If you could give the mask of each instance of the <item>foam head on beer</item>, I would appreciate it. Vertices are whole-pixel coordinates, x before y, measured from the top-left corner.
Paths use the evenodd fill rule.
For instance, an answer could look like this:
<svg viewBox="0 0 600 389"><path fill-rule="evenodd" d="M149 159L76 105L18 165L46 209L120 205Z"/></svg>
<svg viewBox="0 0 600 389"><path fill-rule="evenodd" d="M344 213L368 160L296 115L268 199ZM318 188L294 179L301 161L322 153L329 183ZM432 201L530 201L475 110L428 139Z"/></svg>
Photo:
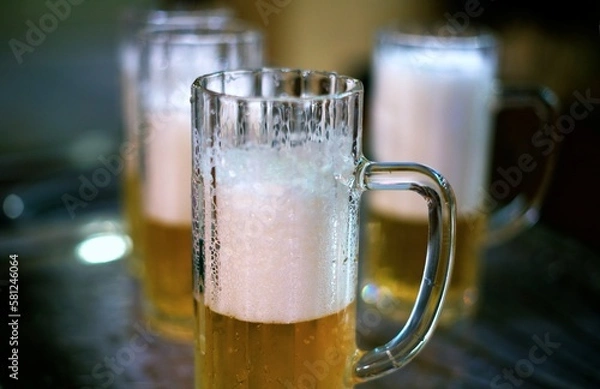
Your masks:
<svg viewBox="0 0 600 389"><path fill-rule="evenodd" d="M146 121L145 125L147 130L143 140L146 154L146 214L155 220L172 224L189 225L191 221L190 179L191 175L191 152L190 85L198 75L212 72L228 66L238 66L243 63L242 50L246 48L240 43L239 49L232 43L242 39L239 31L232 31L228 38L228 27L226 19L217 18L213 21L207 18L205 27L196 29L171 27L148 32L145 54L148 65L145 69L143 91L145 102ZM260 59L260 52L253 54Z"/></svg>
<svg viewBox="0 0 600 389"><path fill-rule="evenodd" d="M191 173L191 125L189 101L189 88L198 72L208 72L218 69L219 53L219 46L199 44L193 40L202 39L191 34L178 35L176 30L156 33L148 43L148 47L145 51L148 63L143 92L145 101L145 124L146 130L143 141L145 151L145 214L154 220L173 225L189 225L191 221L190 177ZM190 45L185 44L190 39Z"/></svg>
<svg viewBox="0 0 600 389"><path fill-rule="evenodd" d="M486 187L488 176L490 136L490 107L492 100L496 67L495 59L482 50L475 50L443 44L443 37L430 47L415 47L385 42L380 43L374 57L374 82L372 100L371 130L373 134L372 152L376 160L407 160L416 161L434 167L451 182L458 200L459 212L468 213L480 208L482 189ZM398 216L413 218L425 218L426 214L421 200L415 196L399 202L396 195L389 193L377 193L372 206Z"/></svg>
<svg viewBox="0 0 600 389"><path fill-rule="evenodd" d="M314 143L292 148L274 149L262 146L225 150L216 155L215 172L216 180L214 197L216 201L215 241L209 243L212 247L205 268L214 272L205 276L212 281L206 283L205 303L216 312L250 322L267 323L290 323L313 320L339 311L354 301L355 263L351 253L347 252L348 240L353 235L348 231L349 203L348 187L338 179L340 170L345 168L351 175L352 165L343 166L343 157L332 161L322 156L332 156L326 149L332 145Z"/></svg>

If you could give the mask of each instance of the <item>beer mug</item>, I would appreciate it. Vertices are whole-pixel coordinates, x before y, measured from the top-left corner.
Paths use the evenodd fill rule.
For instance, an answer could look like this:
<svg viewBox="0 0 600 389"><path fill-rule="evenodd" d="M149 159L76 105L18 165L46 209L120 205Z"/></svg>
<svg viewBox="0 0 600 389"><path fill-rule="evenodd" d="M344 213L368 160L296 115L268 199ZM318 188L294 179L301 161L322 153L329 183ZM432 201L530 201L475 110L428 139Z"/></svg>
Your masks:
<svg viewBox="0 0 600 389"><path fill-rule="evenodd" d="M191 129L189 87L198 75L224 69L247 66L261 66L263 59L263 34L237 19L209 16L189 18L189 23L184 25L182 21L165 25L153 25L141 32L139 81L141 114L141 132L140 139L141 151L143 250L144 275L142 281L145 299L144 303L146 315L152 329L168 337L192 340L193 320L191 249L191 239L192 231L190 188L191 166Z"/></svg>
<svg viewBox="0 0 600 389"><path fill-rule="evenodd" d="M192 86L193 126L193 215L196 388L349 388L358 382L376 377L403 366L422 348L434 328L451 272L455 216L454 199L450 184L434 170L415 163L378 163L367 160L362 153L363 86L359 80L328 72L267 68L218 72L198 78ZM429 208L429 239L423 279L411 319L397 337L381 348L369 351L358 351L355 340L360 196L368 190L408 190L422 195Z"/></svg>
<svg viewBox="0 0 600 389"><path fill-rule="evenodd" d="M127 258L127 264L130 274L135 277L142 277L143 271L141 208L139 148L138 140L140 128L139 124L138 81L140 40L138 38L141 30L152 28L163 28L169 25L179 25L184 27L192 25L198 20L206 19L209 15L213 20L233 18L233 12L227 8L217 8L198 11L168 11L156 9L148 9L134 6L122 10L120 15L119 26L118 56L120 93L124 143L121 149L124 163L121 179L122 189L121 196L124 225L133 247L132 253Z"/></svg>
<svg viewBox="0 0 600 389"><path fill-rule="evenodd" d="M423 30L412 31L395 26L379 30L372 59L372 89L369 101L370 110L367 155L377 160L407 159L433 167L451 182L457 198L457 225L455 263L452 280L441 319L441 323L450 323L473 314L478 299L480 258L483 248L493 240L497 242L536 222L548 175L540 183L535 194L529 197L522 194L506 202L518 179L526 182L539 161L526 151L511 166L502 171L507 181L494 181L490 187L490 175L494 135L494 112L501 107L518 107L536 110L540 124L549 121L554 113L554 96L548 89L533 87L502 87L497 81L498 40L493 34L483 31L462 31L454 35L435 35ZM418 291L421 274L420 259L426 250L427 234L427 210L416 198L389 192L370 193L367 203L368 234L365 251L366 259L361 281L361 298L369 307L374 307L384 316L400 322L408 319L412 300ZM492 213L490 205L504 204Z"/></svg>

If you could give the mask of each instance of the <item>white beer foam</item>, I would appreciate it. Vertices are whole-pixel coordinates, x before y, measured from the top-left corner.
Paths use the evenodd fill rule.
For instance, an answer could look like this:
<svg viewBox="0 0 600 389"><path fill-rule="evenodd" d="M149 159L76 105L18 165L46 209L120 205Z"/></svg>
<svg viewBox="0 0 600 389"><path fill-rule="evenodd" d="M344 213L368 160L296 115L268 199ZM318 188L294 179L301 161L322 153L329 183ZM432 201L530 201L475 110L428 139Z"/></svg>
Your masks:
<svg viewBox="0 0 600 389"><path fill-rule="evenodd" d="M491 140L490 107L493 92L495 64L481 53L464 50L405 52L386 49L379 52L374 62L374 92L371 104L370 130L372 134L372 151L375 159L381 161L408 161L422 163L439 171L450 183L455 191L459 213L468 213L479 209L488 179L490 144ZM399 198L395 192L381 192L372 194L372 208L397 216L417 219L425 217L426 206L423 200L417 196Z"/></svg>
<svg viewBox="0 0 600 389"><path fill-rule="evenodd" d="M340 157L337 161L327 161L323 156L332 156L323 144L312 144L284 150L257 148L246 150L229 150L220 155L216 164L216 232L218 249L213 241L206 244L206 278L205 301L214 311L246 321L265 323L290 323L311 320L337 312L354 300L356 276L356 254L348 251L349 244L354 247L354 234L348 228L349 222L356 223L355 216L356 209L350 206L348 184L344 179L352 176L352 161L343 159L342 153L350 156L349 146L347 152L337 149ZM210 231L211 225L206 225L205 230Z"/></svg>
<svg viewBox="0 0 600 389"><path fill-rule="evenodd" d="M196 77L238 64L241 60L234 49L226 51L228 57L224 57L223 46L214 44L215 37L208 36L205 45L199 44L186 45L182 44L170 46L167 52L162 41L150 44L149 55L149 69L146 82L143 86L144 94L144 109L148 128L141 147L145 147L145 212L147 216L164 223L191 226L191 182L192 160L190 88Z"/></svg>
<svg viewBox="0 0 600 389"><path fill-rule="evenodd" d="M191 225L191 176L192 168L191 145L191 120L189 112L183 111L173 111L162 115L156 114L148 116L148 131L141 144L145 147L145 157L144 207L146 216L166 224L185 225Z"/></svg>
<svg viewBox="0 0 600 389"><path fill-rule="evenodd" d="M146 111L151 112L180 109L187 110L188 117L190 113L190 88L196 78L205 74L228 68L230 65L223 56L223 47L214 43L205 45L199 44L186 45L182 44L174 44L166 48L162 42L151 44L148 50L148 69L143 89Z"/></svg>

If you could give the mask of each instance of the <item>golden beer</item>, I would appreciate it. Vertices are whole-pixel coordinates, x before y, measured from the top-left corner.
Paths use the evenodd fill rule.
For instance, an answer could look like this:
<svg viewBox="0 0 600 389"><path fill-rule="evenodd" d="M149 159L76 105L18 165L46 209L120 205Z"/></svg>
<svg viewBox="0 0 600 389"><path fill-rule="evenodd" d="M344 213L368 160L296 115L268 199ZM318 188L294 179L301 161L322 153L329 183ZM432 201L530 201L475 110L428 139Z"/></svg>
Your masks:
<svg viewBox="0 0 600 389"><path fill-rule="evenodd" d="M368 215L368 233L366 241L364 268L365 279L362 294L364 301L370 304L376 304L378 309L384 314L388 314L398 321L406 321L417 295L423 274L428 234L428 220L410 220L383 214L373 209ZM479 262L486 226L486 218L484 214L470 217L459 215L456 226L456 235L455 258L452 276L440 320L442 324L470 314L477 299Z"/></svg>
<svg viewBox="0 0 600 389"><path fill-rule="evenodd" d="M142 241L143 237L142 214L142 207L140 191L141 191L139 175L131 169L125 168L123 173L124 177L123 182L123 213L126 226L126 230L132 243L132 251L128 258L128 268L131 274L136 277L141 277L143 273L142 252L143 245ZM127 161L124 163L129 164L132 162Z"/></svg>
<svg viewBox="0 0 600 389"><path fill-rule="evenodd" d="M253 323L222 315L205 306L201 294L194 303L198 322L196 339L196 389L221 388L256 389L309 389L341 389L353 387L349 380L350 374L348 370L355 347L355 304L353 303L340 311L318 319L292 323Z"/></svg>
<svg viewBox="0 0 600 389"><path fill-rule="evenodd" d="M192 259L190 179L191 171L191 148L189 136L189 120L184 112L176 111L147 114L145 133L144 146L143 240L145 309L146 317L155 331L169 338L191 340L193 333L192 269L191 264Z"/></svg>
<svg viewBox="0 0 600 389"><path fill-rule="evenodd" d="M144 238L145 246L144 266L145 270L144 281L144 286L147 299L147 310L149 320L153 329L174 338L191 339L193 331L192 271L191 266L191 225L170 225L145 217L144 224L145 234Z"/></svg>

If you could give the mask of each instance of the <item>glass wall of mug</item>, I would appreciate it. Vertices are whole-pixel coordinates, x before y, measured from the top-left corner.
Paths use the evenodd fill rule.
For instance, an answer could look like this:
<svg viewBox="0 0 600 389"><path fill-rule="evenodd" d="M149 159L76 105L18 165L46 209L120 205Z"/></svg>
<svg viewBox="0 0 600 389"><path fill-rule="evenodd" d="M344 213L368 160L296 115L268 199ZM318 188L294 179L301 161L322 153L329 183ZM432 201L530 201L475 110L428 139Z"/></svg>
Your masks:
<svg viewBox="0 0 600 389"><path fill-rule="evenodd" d="M380 160L408 159L433 167L451 182L456 194L458 214L454 271L441 320L447 323L472 315L477 305L482 253L488 243L507 237L536 222L552 164L545 163L545 175L532 196L518 196L496 211L490 211L501 199L494 187L490 193L490 176L496 111L502 107L520 107L536 110L538 124L551 120L555 102L552 92L540 87L507 88L497 81L498 39L490 32L479 30L458 31L428 30L424 27L390 26L379 30L372 59L372 88L369 98L368 156ZM374 307L385 316L398 321L406 321L422 275L421 264L426 247L427 231L427 210L416 198L391 192L369 193L366 222L368 230L365 239L364 254L366 258L361 276L361 301ZM529 153L522 153L515 162L518 172L506 171L515 178L528 180L527 174L538 161ZM498 191L502 197L508 189L502 186Z"/></svg>
<svg viewBox="0 0 600 389"><path fill-rule="evenodd" d="M144 276L142 282L145 295L145 310L152 328L165 335L182 338L191 339L193 330L191 228L191 188L190 184L192 152L191 129L190 85L198 75L225 69L261 66L263 61L263 36L259 31L238 20L207 16L197 18L189 25L152 26L140 32L140 66L138 75L140 108L141 184Z"/></svg>
<svg viewBox="0 0 600 389"><path fill-rule="evenodd" d="M136 277L142 277L143 269L141 209L139 151L140 147L138 143L140 127L138 96L139 47L140 41L138 36L140 31L151 26L162 27L173 25L189 26L195 23L202 23L203 19L209 16L217 23L218 20L232 18L234 13L230 8L212 8L190 11L170 11L138 6L122 9L119 22L119 34L118 53L120 80L120 93L123 131L123 143L118 160L109 161L114 170L120 172L122 185L121 202L125 227L131 241L133 249L127 260L129 273Z"/></svg>
<svg viewBox="0 0 600 389"><path fill-rule="evenodd" d="M451 271L455 221L454 196L448 183L436 172L424 166L410 163L377 163L366 160L362 154L362 119L363 89L360 81L334 73L283 69L260 69L216 73L198 78L193 85L193 197L194 295L196 322L196 388L228 389L233 387L258 388L306 387L317 388L351 388L355 383L374 378L401 367L419 352L434 329ZM382 349L367 351L357 349L355 334L360 196L365 190L414 190L429 203L431 229L421 294L416 297L414 315L402 332Z"/></svg>

